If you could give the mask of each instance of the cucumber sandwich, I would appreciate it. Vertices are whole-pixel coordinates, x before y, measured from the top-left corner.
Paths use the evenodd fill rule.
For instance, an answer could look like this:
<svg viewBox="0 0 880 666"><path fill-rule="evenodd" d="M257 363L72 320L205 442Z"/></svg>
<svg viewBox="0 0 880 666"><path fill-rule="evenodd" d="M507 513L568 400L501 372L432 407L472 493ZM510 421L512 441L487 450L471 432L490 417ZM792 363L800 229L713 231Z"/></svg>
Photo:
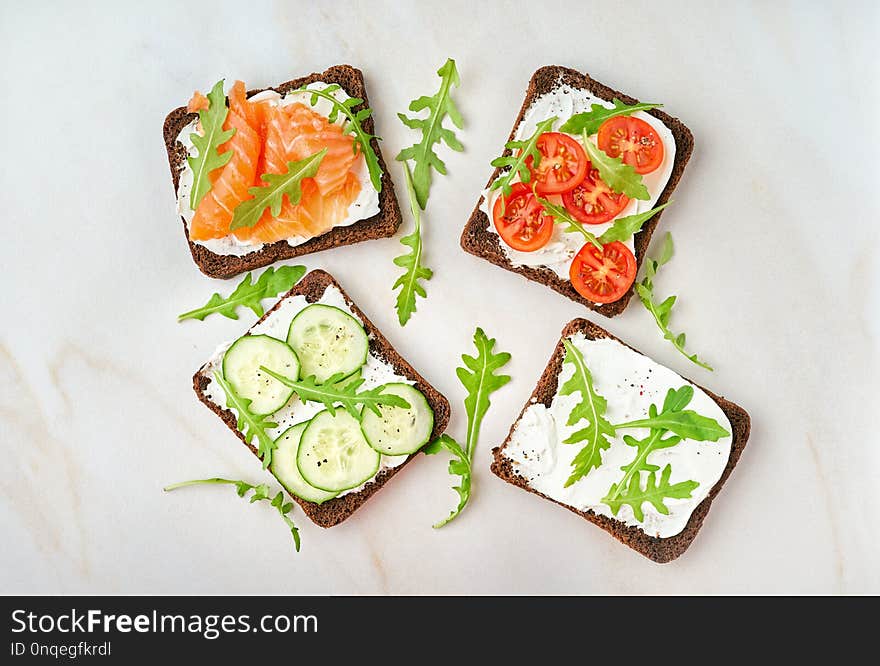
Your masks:
<svg viewBox="0 0 880 666"><path fill-rule="evenodd" d="M329 528L345 519L409 461L423 447L443 432L449 419L449 403L406 362L353 303L329 274L313 270L240 338L221 347L194 377L194 387L200 400L221 417L251 449L316 524Z"/></svg>

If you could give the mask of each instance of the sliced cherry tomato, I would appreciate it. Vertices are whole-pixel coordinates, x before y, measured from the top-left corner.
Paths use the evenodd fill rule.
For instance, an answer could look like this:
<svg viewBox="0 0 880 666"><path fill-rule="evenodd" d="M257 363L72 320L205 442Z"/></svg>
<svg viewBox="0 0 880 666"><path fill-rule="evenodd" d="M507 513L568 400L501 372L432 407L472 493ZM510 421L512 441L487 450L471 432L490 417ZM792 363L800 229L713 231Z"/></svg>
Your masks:
<svg viewBox="0 0 880 666"><path fill-rule="evenodd" d="M599 149L612 157L621 157L625 163L633 167L637 173L642 174L650 173L659 167L663 160L664 148L662 141L657 133L651 125L641 119L627 116L617 116L604 121L598 131L597 141Z"/></svg>
<svg viewBox="0 0 880 666"><path fill-rule="evenodd" d="M610 303L619 299L624 295L633 283L637 272L635 257L628 247L618 240L603 246L601 251L591 243L587 243L573 259L570 269L570 280L577 291L586 298L597 303Z"/></svg>
<svg viewBox="0 0 880 666"><path fill-rule="evenodd" d="M538 202L530 187L524 183L517 183L512 186L511 194L507 197L498 197L493 208L493 220L498 233L507 245L516 250L524 252L531 252L539 249L548 243L552 235L554 226L553 218L545 213L543 206Z"/></svg>
<svg viewBox="0 0 880 666"><path fill-rule="evenodd" d="M534 168L532 156L527 157L526 163L531 173L531 181L535 186L535 191L539 194L561 193L571 189L583 180L589 161L581 145L573 138L565 134L556 132L545 132L538 138L536 146L541 156L538 166Z"/></svg>
<svg viewBox="0 0 880 666"><path fill-rule="evenodd" d="M616 193L600 178L597 170L590 168L585 177L577 186L562 195L564 205L569 212L580 221L589 224L600 224L611 220L623 210L629 202L629 198L621 193Z"/></svg>

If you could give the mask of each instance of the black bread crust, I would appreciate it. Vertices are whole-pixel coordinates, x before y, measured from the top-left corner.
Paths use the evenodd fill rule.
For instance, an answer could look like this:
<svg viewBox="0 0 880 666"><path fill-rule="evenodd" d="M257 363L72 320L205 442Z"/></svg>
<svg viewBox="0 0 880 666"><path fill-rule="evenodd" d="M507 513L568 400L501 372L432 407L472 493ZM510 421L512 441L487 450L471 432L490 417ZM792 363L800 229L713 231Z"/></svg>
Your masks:
<svg viewBox="0 0 880 666"><path fill-rule="evenodd" d="M194 261L202 272L213 278L227 278L280 261L327 249L344 246L363 241L393 236L402 220L392 181L381 152L378 140L373 138L371 144L377 155L382 172L382 190L379 196L379 214L345 227L337 227L300 245L291 248L284 240L265 245L258 251L241 256L217 254L190 240L185 220L181 217L185 234ZM362 71L349 65L338 65L324 71L280 84L272 89L283 95L304 85L320 81L339 84L349 96L364 99L363 104L355 107L355 112L369 105ZM164 122L163 133L174 190L176 194L180 175L186 164L186 149L177 139L183 128L197 118L197 114L187 112L186 107L180 107L170 112ZM375 133L373 116L363 121L363 129L370 134ZM249 97L270 88L247 91Z"/></svg>
<svg viewBox="0 0 880 666"><path fill-rule="evenodd" d="M429 441L436 439L446 429L450 416L450 406L448 400L430 384L404 359L358 307L330 274L321 270L312 270L253 325L260 323L279 307L286 298L299 295L305 296L308 302L313 303L320 299L327 287L334 286L339 289L350 308L363 323L370 341L370 351L383 361L391 365L397 373L415 382L414 386L423 393L434 413L434 428ZM325 528L334 526L345 520L378 491L420 452L415 452L401 465L381 472L360 491L344 495L319 504L293 496L304 512L315 524ZM231 410L223 409L208 399L205 392L210 381L205 364L193 375L193 386L199 400L221 418L224 422L259 459L258 450L246 441L236 425L236 416Z"/></svg>
<svg viewBox="0 0 880 666"><path fill-rule="evenodd" d="M652 537L639 528L590 511L580 511L548 497L530 487L526 479L516 472L510 459L505 457L504 452L516 425L527 408L536 401L549 406L557 392L558 380L564 357L563 339L577 333L582 333L589 339L609 338L639 352L602 328L584 319L575 319L568 323L562 331L560 339L535 389L501 445L493 449L494 461L491 466L493 473L507 482L537 495L563 507L599 526L620 541L655 562L665 563L677 558L688 549L700 529L713 501L737 464L749 438L750 430L750 417L742 407L700 386L721 408L731 423L732 431L731 451L724 471L705 499L695 508L682 532L669 538Z"/></svg>
<svg viewBox="0 0 880 666"><path fill-rule="evenodd" d="M479 209L484 199L481 195L462 233L461 246L467 252L529 279L547 286L568 298L608 317L616 316L625 309L633 293L633 286L618 300L608 304L597 304L581 296L567 280L561 278L548 268L513 265L504 253L499 236L489 231L490 219ZM615 97L628 104L638 103L636 99L593 80L589 75L562 66L546 66L537 70L530 79L522 107L515 121L508 140L513 140L516 129L529 107L536 98L556 88L561 83L575 88L587 90L598 97L610 101ZM689 129L679 120L659 110L655 109L646 112L662 121L670 130L675 138L676 154L670 179L655 205L662 205L668 201L680 180L694 147L694 139ZM634 239L637 264L640 267L650 242L652 235L665 211L661 211L648 221ZM496 168L487 182L486 188L498 177L502 169ZM505 149L504 156L510 155L511 151Z"/></svg>

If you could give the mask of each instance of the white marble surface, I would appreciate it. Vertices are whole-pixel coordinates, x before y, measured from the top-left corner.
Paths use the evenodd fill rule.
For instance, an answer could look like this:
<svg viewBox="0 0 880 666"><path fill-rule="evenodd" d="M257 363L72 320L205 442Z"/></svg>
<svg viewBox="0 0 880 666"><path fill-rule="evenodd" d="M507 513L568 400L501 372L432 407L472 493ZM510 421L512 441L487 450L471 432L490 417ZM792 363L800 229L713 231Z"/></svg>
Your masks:
<svg viewBox="0 0 880 666"><path fill-rule="evenodd" d="M0 357L0 523L0 591L87 593L838 593L879 592L880 439L877 434L880 315L878 248L878 7L877 3L655 3L558 2L563 19L531 3L355 3L267 2L232 3L191 1L123 11L120 3L4 3L0 13L0 110L4 288ZM443 459L421 457L342 527L322 531L298 513L304 549L297 555L273 512L241 502L228 487L161 493L166 482L218 474L264 480L256 460L193 395L189 376L218 343L240 333L253 319L176 323L175 315L232 286L202 277L190 260L177 218L160 131L165 112L224 75L259 87L346 61L364 70L387 160L413 138L393 114L435 86L434 71L448 55L457 58L464 83L456 96L467 122L464 155L446 153L450 176L436 181L425 222L428 261L437 271L412 323L401 331L393 312L396 238L306 257L304 264L331 270L397 346L457 407L450 431L461 435L463 392L452 371L478 323L513 354L512 383L494 399L477 455L474 498L463 516L440 532L430 528L454 502ZM662 227L673 230L679 253L658 279L658 290L680 294L673 325L718 369L712 374L691 366L659 337L647 313L635 303L620 318L589 317L651 355L747 407L754 421L750 444L690 551L670 566L654 565L575 516L497 480L488 470L491 447L502 440L540 372L565 321L586 314L578 305L459 251L458 236L510 128L532 70L549 63L567 64L647 101L660 100L691 127L698 146Z"/></svg>

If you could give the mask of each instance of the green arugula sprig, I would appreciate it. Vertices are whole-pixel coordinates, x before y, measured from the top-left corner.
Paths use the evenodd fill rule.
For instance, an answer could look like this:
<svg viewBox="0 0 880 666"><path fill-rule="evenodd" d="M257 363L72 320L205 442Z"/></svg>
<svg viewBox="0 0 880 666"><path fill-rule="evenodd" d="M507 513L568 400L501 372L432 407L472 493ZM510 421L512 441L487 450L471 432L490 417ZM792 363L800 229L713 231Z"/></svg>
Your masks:
<svg viewBox="0 0 880 666"><path fill-rule="evenodd" d="M669 389L662 412L658 413L656 406L651 404L648 417L617 424L610 423L605 417L608 402L595 391L590 373L582 353L567 337L563 342L566 351L564 362L573 366L574 374L560 389L560 394L569 396L579 391L581 399L574 407L566 425L573 426L583 420L587 420L587 425L562 442L568 444L586 443L571 462L573 470L565 485L570 486L601 465L601 451L610 448L609 436L613 436L621 429L649 428L653 434L672 433L678 440L650 441L651 448L644 453L643 460L653 450L673 445L685 438L700 441L715 441L729 434L716 420L685 408L694 396L694 389L687 384L677 390ZM623 479L609 496L613 500L631 482L628 477ZM624 442L634 446L635 439L624 435ZM646 467L641 467L645 471L652 471Z"/></svg>
<svg viewBox="0 0 880 666"><path fill-rule="evenodd" d="M671 465L667 464L661 473L660 482L655 481L659 467L648 462L648 456L653 452L674 446L686 438L701 441L715 441L730 434L713 419L685 409L694 396L693 386L685 385L678 389L669 389L660 412L653 403L649 409L649 418L618 425L615 428L649 427L649 435L639 441L628 435L623 437L625 443L637 449L636 457L629 463L620 468L625 474L618 482L613 484L602 501L609 506L615 516L624 504L630 505L637 520L643 521L642 504L647 500L663 515L670 513L664 503L665 498L689 498L699 483L690 480L670 485ZM646 487L641 487L641 472L647 472ZM672 433L668 438L663 436Z"/></svg>
<svg viewBox="0 0 880 666"><path fill-rule="evenodd" d="M616 241L624 242L628 240L642 229L643 225L655 215L673 202L669 201L647 211L623 217L618 219L598 238L602 245Z"/></svg>
<svg viewBox="0 0 880 666"><path fill-rule="evenodd" d="M558 222L566 225L565 232L578 233L584 236L586 240L600 250L606 244L616 241L625 242L641 229L645 222L671 203L671 201L647 211L617 219L609 228L598 237L587 229L585 225L577 219L564 207L544 198L537 197L537 201L544 207L545 211Z"/></svg>
<svg viewBox="0 0 880 666"><path fill-rule="evenodd" d="M625 104L621 100L613 98L613 108L608 108L600 104L592 104L590 111L573 115L561 126L560 131L571 134L578 134L585 131L588 135L596 134L603 122L615 116L630 115L637 111L645 111L661 107L661 104L639 103L632 105Z"/></svg>
<svg viewBox="0 0 880 666"><path fill-rule="evenodd" d="M609 156L591 141L585 131L582 135L582 143L593 168L598 170L600 178L615 192L623 193L630 198L642 200L650 200L650 194L643 182L642 176L635 171L634 167L623 162L622 158Z"/></svg>
<svg viewBox="0 0 880 666"><path fill-rule="evenodd" d="M692 497L692 492L700 485L697 481L687 480L674 484L669 483L672 469L669 463L662 469L659 485L656 479L656 471L649 472L646 478L645 488L642 488L640 475L635 475L630 478L629 485L614 499L606 498L602 501L611 508L613 515L617 515L621 507L626 504L631 506L636 520L640 522L644 522L644 514L642 508L645 501L649 502L662 514L666 515L670 512L663 500L672 498L683 499ZM633 447L640 444L628 435L623 439Z"/></svg>
<svg viewBox="0 0 880 666"><path fill-rule="evenodd" d="M500 168L507 168L507 171L499 175L490 186L490 191L501 188L505 197L510 195L515 178L519 175L520 181L526 183L530 182L531 175L527 160L531 156L533 168L539 165L541 157L540 152L537 148L537 142L542 133L551 131L558 118L553 116L537 124L535 132L527 139L510 141L505 144L505 149L510 150L510 155L502 156L492 160L491 165Z"/></svg>
<svg viewBox="0 0 880 666"><path fill-rule="evenodd" d="M363 98L350 97L341 102L333 93L342 87L337 84L332 84L322 89L302 87L298 90L310 94L310 105L315 106L319 98L329 101L334 106L328 116L328 121L335 124L341 112L347 119L343 129L345 133L351 134L364 157L370 176L371 183L378 193L382 191L382 171L378 157L371 143L372 139L380 139L375 135L371 134L364 129L363 122L371 116L372 110L365 106L355 113L354 108L363 103Z"/></svg>
<svg viewBox="0 0 880 666"><path fill-rule="evenodd" d="M685 351L686 337L685 333L674 334L669 328L669 321L673 305L676 301L676 296L670 296L658 304L655 299L653 280L660 266L666 264L672 257L674 253L674 246L671 234L667 231L660 253L656 259L647 257L645 261L645 271L642 281L636 283L635 288L643 305L651 314L666 340L672 343L675 348L690 361L703 368L712 371L712 367L704 361L700 360L696 354L689 354Z"/></svg>
<svg viewBox="0 0 880 666"><path fill-rule="evenodd" d="M434 146L442 141L453 151L461 151L465 148L456 137L453 130L442 127L443 119L448 116L454 126L460 130L463 125L462 118L451 96L451 87L461 84L455 61L450 57L436 73L441 79L440 88L434 96L423 96L410 102L409 110L418 113L428 108L429 113L426 118L409 117L403 113L398 113L398 117L407 127L421 131L422 137L419 142L400 151L396 158L399 161L412 160L415 165L412 176L414 190L419 207L424 211L429 195L432 169L443 175L447 174L445 164L434 151Z"/></svg>
<svg viewBox="0 0 880 666"><path fill-rule="evenodd" d="M573 469L564 486L568 487L602 464L601 451L609 449L611 443L607 437L615 435L615 428L604 416L608 402L594 390L592 376L581 353L567 337L563 341L566 352L564 362L573 366L574 373L570 379L565 382L558 392L562 395L571 395L579 391L581 399L572 409L567 422L567 426L573 426L583 419L587 420L588 424L564 440L564 444L585 444L572 461Z"/></svg>
<svg viewBox="0 0 880 666"><path fill-rule="evenodd" d="M292 205L296 205L301 201L303 179L315 176L328 149L325 148L299 161L291 161L287 163L287 172L280 174L263 174L260 179L268 185L250 187L247 192L254 197L241 202L234 210L229 230L234 230L241 227L253 227L260 219L265 209L269 208L273 217L280 215L285 194Z"/></svg>
<svg viewBox="0 0 880 666"><path fill-rule="evenodd" d="M235 410L237 414L237 428L242 434L246 442L250 445L256 437L258 454L262 461L262 465L265 470L271 463L273 451L277 446L275 442L266 432L270 429L278 427L277 423L268 420L268 415L257 415L250 410L251 400L238 396L225 378L222 372L218 369L213 372L214 380L218 383L225 393L227 407Z"/></svg>
<svg viewBox="0 0 880 666"><path fill-rule="evenodd" d="M408 196L415 226L412 233L401 238L399 243L410 248L410 252L402 254L393 260L394 264L404 269L404 273L400 275L393 285L392 290L400 289L396 301L396 309L400 325L404 327L416 310L416 296L426 298L427 294L424 286L419 280L430 280L433 275L433 271L422 263L421 211L418 205L413 184L413 177L408 162L403 162Z"/></svg>
<svg viewBox="0 0 880 666"><path fill-rule="evenodd" d="M214 86L207 96L208 108L199 110L199 119L203 134L193 133L189 136L193 144L198 150L198 155L186 157L193 174L193 181L190 196L190 207L194 212L202 199L211 188L211 182L208 176L211 172L226 165L234 154L230 149L219 154L218 147L229 140L235 133L236 129L222 130L228 114L223 86L225 81L221 79Z"/></svg>
<svg viewBox="0 0 880 666"><path fill-rule="evenodd" d="M300 552L301 542L299 532L294 522L289 515L294 506L292 502L285 502L283 493L279 490L275 496L271 497L269 486L265 484L254 485L240 480L235 480L218 477L185 481L166 486L163 490L169 492L180 488L197 485L223 484L234 485L238 496L243 498L250 491L254 491L249 501L252 504L258 501L269 501L271 506L275 508L288 527L293 538L296 552Z"/></svg>
<svg viewBox="0 0 880 666"><path fill-rule="evenodd" d="M566 225L564 231L572 233L579 233L584 236L587 242L593 244L598 250L602 251L602 243L596 235L586 229L585 225L571 215L571 213L563 206L556 204L546 198L537 197L537 201L542 205L546 212L554 218L556 222Z"/></svg>
<svg viewBox="0 0 880 666"><path fill-rule="evenodd" d="M251 309L258 318L265 314L261 301L291 289L303 276L307 270L305 266L297 265L295 266L282 266L277 269L271 267L265 270L256 281L252 283L252 273L248 272L233 292L226 298L215 292L205 305L179 315L178 320L196 319L201 321L213 314L220 314L231 319L239 319L237 308L244 307Z"/></svg>
<svg viewBox="0 0 880 666"><path fill-rule="evenodd" d="M260 366L260 370L293 390L301 400L322 403L330 412L335 413L336 403L338 403L355 418L361 417L357 405L362 405L381 417L380 405L393 406L407 409L411 406L404 398L390 393L384 393L385 387L379 386L363 391L357 391L365 381L363 377L352 380L341 373L332 376L322 383L317 383L313 375L300 380L294 380L273 371L264 366Z"/></svg>
<svg viewBox="0 0 880 666"><path fill-rule="evenodd" d="M487 337L482 328L477 328L473 339L477 352L477 356L461 355L464 366L456 369L457 376L468 393L464 403L467 416L467 433L464 447L448 435L442 436L423 449L426 454L435 454L442 450L450 452L454 457L449 463L448 469L450 474L461 478L459 485L452 488L459 494L459 503L446 518L435 524L434 528L439 528L447 524L460 514L469 500L471 490L473 457L478 441L482 421L491 404L489 396L510 381L510 376L495 373L508 363L511 357L508 352L493 352L497 340Z"/></svg>

